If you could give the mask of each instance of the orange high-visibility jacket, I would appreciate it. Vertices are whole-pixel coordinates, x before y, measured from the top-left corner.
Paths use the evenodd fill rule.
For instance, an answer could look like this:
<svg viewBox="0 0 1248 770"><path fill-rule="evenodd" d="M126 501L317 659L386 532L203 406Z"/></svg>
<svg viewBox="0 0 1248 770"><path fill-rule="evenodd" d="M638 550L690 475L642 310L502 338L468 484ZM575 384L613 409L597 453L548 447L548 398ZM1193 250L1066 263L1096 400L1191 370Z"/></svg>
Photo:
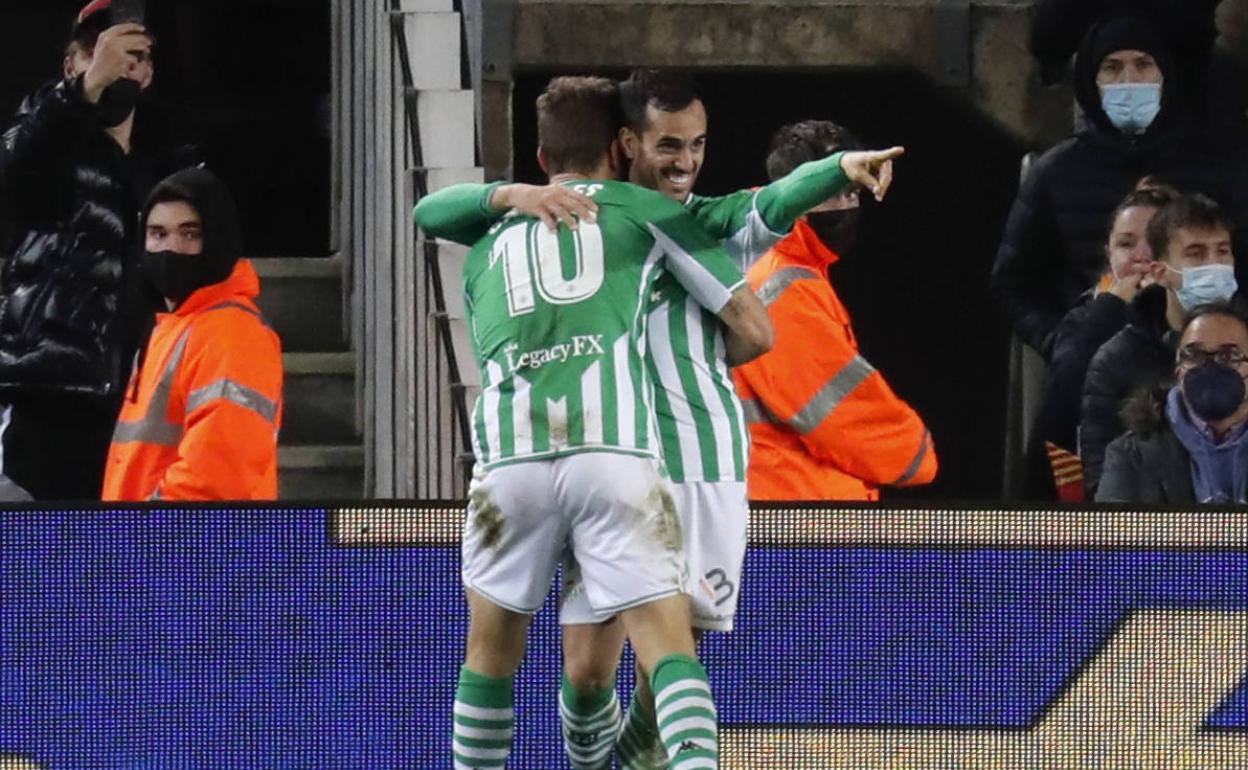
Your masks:
<svg viewBox="0 0 1248 770"><path fill-rule="evenodd" d="M283 371L279 338L264 322L254 301L259 292L259 279L249 260L239 260L229 279L194 291L173 313L160 314L138 369L133 374L108 456L103 499L124 501L159 500L271 500L277 497L277 435L282 415Z"/></svg>
<svg viewBox="0 0 1248 770"><path fill-rule="evenodd" d="M794 230L749 270L748 282L766 306L776 332L773 350L733 371L750 426L752 444L748 475L749 497L756 500L877 500L880 485L907 486L928 483L937 475L937 459L930 435L919 415L893 392L880 373L860 355L847 312L827 279L827 270L838 258L802 219Z"/></svg>

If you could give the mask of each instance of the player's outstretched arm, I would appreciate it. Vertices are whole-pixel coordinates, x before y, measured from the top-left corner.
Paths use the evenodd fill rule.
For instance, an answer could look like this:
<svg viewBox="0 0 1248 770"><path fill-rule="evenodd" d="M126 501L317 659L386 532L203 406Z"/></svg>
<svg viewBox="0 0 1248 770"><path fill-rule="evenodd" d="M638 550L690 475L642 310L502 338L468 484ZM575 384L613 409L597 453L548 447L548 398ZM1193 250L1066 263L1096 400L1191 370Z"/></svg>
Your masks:
<svg viewBox="0 0 1248 770"><path fill-rule="evenodd" d="M731 298L718 314L727 329L725 336L726 360L729 366L737 366L748 362L768 352L774 344L774 330L766 309L748 285L742 285L735 290Z"/></svg>
<svg viewBox="0 0 1248 770"><path fill-rule="evenodd" d="M755 205L766 226L775 233L787 233L799 217L831 198L841 194L852 184L858 184L870 190L878 200L882 201L892 180L892 160L904 153L904 148L896 147L880 151L842 152L804 163L785 176L760 189L755 200Z"/></svg>
<svg viewBox="0 0 1248 770"><path fill-rule="evenodd" d="M827 157L809 161L800 165L788 174L758 190L753 204L767 228L776 234L787 234L792 228L797 219L813 208L838 195L851 183L841 166L841 157L846 153L835 153Z"/></svg>

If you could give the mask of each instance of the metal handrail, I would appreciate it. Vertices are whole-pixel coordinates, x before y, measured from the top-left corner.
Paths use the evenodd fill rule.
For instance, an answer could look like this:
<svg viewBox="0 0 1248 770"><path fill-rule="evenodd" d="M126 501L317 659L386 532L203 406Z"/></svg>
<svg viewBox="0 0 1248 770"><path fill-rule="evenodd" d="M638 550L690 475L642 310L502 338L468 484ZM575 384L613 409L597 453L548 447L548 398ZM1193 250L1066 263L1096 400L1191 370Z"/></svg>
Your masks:
<svg viewBox="0 0 1248 770"><path fill-rule="evenodd" d="M417 94L412 76L410 54L403 28L404 15L400 9L400 0L391 0L391 29L398 54L404 93L404 107L415 172L414 179L414 197L417 202L428 193L427 170L423 164L418 111L416 107ZM422 243L422 254L428 274L434 302L433 317L437 328L439 341L447 366L447 373L453 392L462 390L464 386L453 342L436 241L425 237ZM451 400L459 430L460 447L471 448L471 431L466 399L459 397ZM462 452L455 452L452 447L452 454L465 465L465 478L471 463L464 460Z"/></svg>

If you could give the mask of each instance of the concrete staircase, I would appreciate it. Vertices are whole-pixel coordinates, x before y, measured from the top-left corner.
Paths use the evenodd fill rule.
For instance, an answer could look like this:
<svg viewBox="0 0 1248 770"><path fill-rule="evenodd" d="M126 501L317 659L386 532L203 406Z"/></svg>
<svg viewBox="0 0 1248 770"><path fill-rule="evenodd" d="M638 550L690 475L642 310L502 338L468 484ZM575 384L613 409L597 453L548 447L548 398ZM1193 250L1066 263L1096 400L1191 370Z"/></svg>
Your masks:
<svg viewBox="0 0 1248 770"><path fill-rule="evenodd" d="M282 339L285 370L285 415L279 439L279 497L288 500L359 500L363 494L364 451L356 420L355 393L355 355L346 348L344 329L343 260L338 257L322 258L270 258L253 260L262 281L259 303L267 319Z"/></svg>
<svg viewBox="0 0 1248 770"><path fill-rule="evenodd" d="M417 116L420 135L421 167L408 169L415 189L422 178L429 193L453 184L484 181L484 169L476 165L476 103L473 90L463 88L464 57L461 13L455 12L452 0L402 0L402 29L409 55L412 88L405 93L405 110ZM445 300L444 317L435 308L427 295L422 306L449 325L458 378L446 374L439 379L430 374L429 357L446 358L446 352L434 333L417 338L418 364L415 374L420 380L417 389L436 389L444 396L443 403L461 404L470 409L480 391L480 377L472 352L462 293L463 262L468 250L462 246L438 241L436 262ZM417 457L441 459L439 478L423 478L416 491L421 498L461 496L467 487L459 460L467 449L451 436L459 431L453 414L437 414L418 405L416 416ZM423 233L417 235L416 254L425 256L425 239ZM417 325L429 332L436 331L436 324ZM422 260L422 269L433 268Z"/></svg>

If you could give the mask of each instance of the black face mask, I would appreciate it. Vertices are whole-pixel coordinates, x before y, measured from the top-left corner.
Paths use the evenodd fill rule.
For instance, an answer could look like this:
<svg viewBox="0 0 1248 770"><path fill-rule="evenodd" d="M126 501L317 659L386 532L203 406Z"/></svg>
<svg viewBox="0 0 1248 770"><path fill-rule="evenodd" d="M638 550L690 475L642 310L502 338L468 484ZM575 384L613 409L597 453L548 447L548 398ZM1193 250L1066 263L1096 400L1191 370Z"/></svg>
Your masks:
<svg viewBox="0 0 1248 770"><path fill-rule="evenodd" d="M145 251L141 258L141 267L148 281L159 294L179 305L196 290L215 281L208 281L204 275L205 261L201 254L191 255L168 251L155 252Z"/></svg>
<svg viewBox="0 0 1248 770"><path fill-rule="evenodd" d="M122 124L133 112L138 103L142 90L141 83L127 78L120 78L104 89L97 105L97 114L101 123L104 127L111 128Z"/></svg>
<svg viewBox="0 0 1248 770"><path fill-rule="evenodd" d="M1213 422L1229 418L1243 404L1246 393L1245 383L1237 371L1228 366L1210 361L1193 368L1182 379L1182 394L1193 414L1206 422Z"/></svg>
<svg viewBox="0 0 1248 770"><path fill-rule="evenodd" d="M807 223L826 246L838 255L845 255L855 243L860 209L854 208L836 211L814 212L807 215Z"/></svg>

